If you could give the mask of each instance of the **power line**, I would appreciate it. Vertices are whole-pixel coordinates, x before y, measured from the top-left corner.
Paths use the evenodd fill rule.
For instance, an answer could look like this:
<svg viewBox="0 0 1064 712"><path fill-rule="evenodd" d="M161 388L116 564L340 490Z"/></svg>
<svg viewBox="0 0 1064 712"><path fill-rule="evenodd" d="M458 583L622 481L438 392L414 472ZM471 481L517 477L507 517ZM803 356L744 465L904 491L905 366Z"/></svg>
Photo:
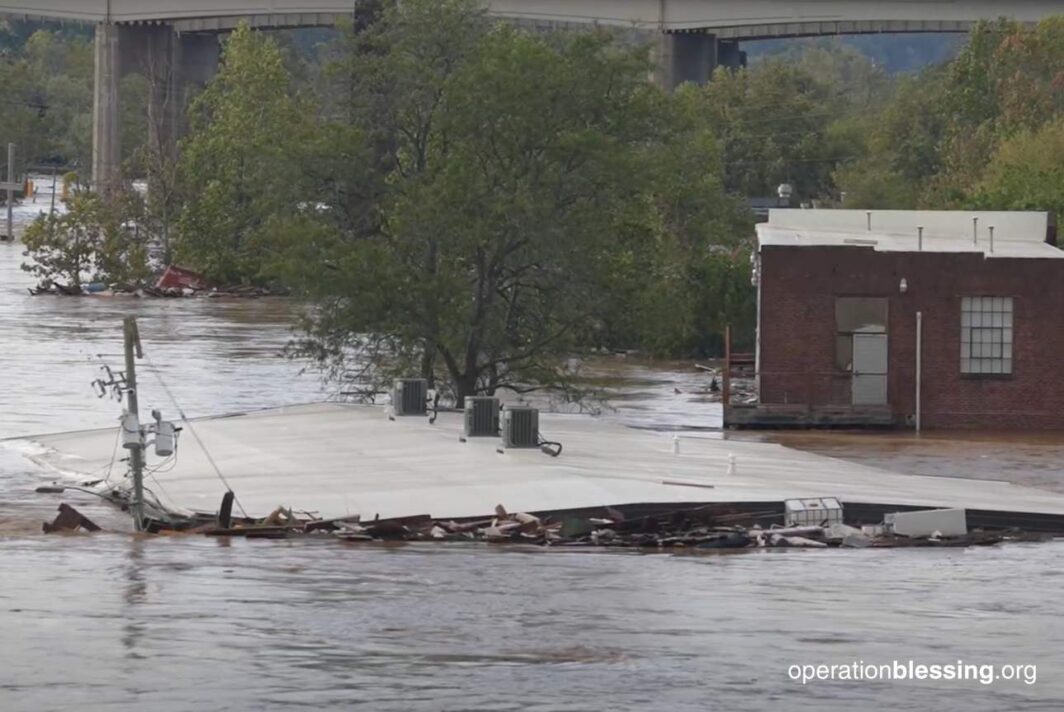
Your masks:
<svg viewBox="0 0 1064 712"><path fill-rule="evenodd" d="M765 116L719 115L719 119L753 124L772 123L776 122L819 117L833 117L840 119L858 117L863 113L859 111L848 112L837 110L814 111L798 113L776 114ZM767 105L758 109L754 113L760 113L775 106L782 106L777 104L775 105Z"/></svg>
<svg viewBox="0 0 1064 712"><path fill-rule="evenodd" d="M737 161L724 163L725 166L737 166L779 163L783 164L802 163L822 163L841 162L846 160L864 158L860 155L845 155L843 156L806 158L784 159L773 159L746 161Z"/></svg>
<svg viewBox="0 0 1064 712"><path fill-rule="evenodd" d="M162 377L157 367L146 352L144 356L150 366L149 370L153 373L166 394L177 411L182 421L189 429L216 474L228 491L233 493L235 503L239 508L246 519L248 515L232 488L222 473L219 467L195 429L192 423L181 408L172 392L168 387Z"/></svg>

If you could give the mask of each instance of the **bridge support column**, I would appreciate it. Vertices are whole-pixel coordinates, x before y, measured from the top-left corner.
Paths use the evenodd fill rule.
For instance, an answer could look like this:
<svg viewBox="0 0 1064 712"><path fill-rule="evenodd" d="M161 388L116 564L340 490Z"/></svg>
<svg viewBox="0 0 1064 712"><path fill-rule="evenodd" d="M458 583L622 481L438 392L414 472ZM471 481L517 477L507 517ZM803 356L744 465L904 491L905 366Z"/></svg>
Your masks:
<svg viewBox="0 0 1064 712"><path fill-rule="evenodd" d="M205 86L216 74L220 63L221 47L218 34L185 33L178 35L179 45L179 71L181 84L186 87L190 85Z"/></svg>
<svg viewBox="0 0 1064 712"><path fill-rule="evenodd" d="M172 156L181 114L177 92L177 61L179 48L176 36L171 27L164 25L123 26L120 42L121 76L136 73L144 77L148 87L146 112L147 116L148 146L151 153L167 157Z"/></svg>
<svg viewBox="0 0 1064 712"><path fill-rule="evenodd" d="M149 148L157 160L176 159L176 142L185 129L185 111L191 86L205 86L217 70L220 54L218 36L214 34L177 34L170 25L127 25L99 24L96 33L96 46L93 154L93 185L97 191L106 194L114 191L121 184L121 111L118 87L121 78L131 73L140 73L148 83L147 119Z"/></svg>
<svg viewBox="0 0 1064 712"><path fill-rule="evenodd" d="M119 103L118 88L120 69L119 26L102 22L96 26L95 39L95 68L93 124L93 149L92 182L94 189L101 193L106 194L114 190L119 181L121 152L120 146Z"/></svg>
<svg viewBox="0 0 1064 712"><path fill-rule="evenodd" d="M658 66L657 79L659 85L666 89L671 90L686 82L704 85L710 80L715 69L719 66L734 68L745 66L746 57L735 40L721 40L711 33L699 32L684 32L682 33L661 33L659 37L657 62Z"/></svg>
<svg viewBox="0 0 1064 712"><path fill-rule="evenodd" d="M746 66L747 62L746 52L741 50L738 40L723 40L717 39L717 66L722 66L731 69L737 69Z"/></svg>

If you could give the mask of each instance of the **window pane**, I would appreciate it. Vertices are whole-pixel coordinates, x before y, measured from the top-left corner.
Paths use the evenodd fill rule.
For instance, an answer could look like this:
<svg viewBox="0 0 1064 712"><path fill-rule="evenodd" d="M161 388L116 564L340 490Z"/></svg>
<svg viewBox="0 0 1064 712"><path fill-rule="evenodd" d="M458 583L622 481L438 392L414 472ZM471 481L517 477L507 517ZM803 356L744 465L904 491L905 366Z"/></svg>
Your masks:
<svg viewBox="0 0 1064 712"><path fill-rule="evenodd" d="M974 297L962 297L961 332L961 372L966 373L986 373L993 374L1012 373L1013 297L978 296Z"/></svg>
<svg viewBox="0 0 1064 712"><path fill-rule="evenodd" d="M887 319L888 303L886 298L861 298L841 297L836 299L836 326L838 332L862 332L885 333L887 329Z"/></svg>

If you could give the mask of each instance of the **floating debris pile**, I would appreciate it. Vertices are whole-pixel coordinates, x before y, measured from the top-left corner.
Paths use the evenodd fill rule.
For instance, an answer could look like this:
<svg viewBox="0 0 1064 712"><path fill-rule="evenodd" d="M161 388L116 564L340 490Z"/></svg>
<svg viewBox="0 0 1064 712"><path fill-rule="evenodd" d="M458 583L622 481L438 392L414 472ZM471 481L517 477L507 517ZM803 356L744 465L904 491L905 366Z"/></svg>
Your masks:
<svg viewBox="0 0 1064 712"><path fill-rule="evenodd" d="M1006 541L1044 541L1053 537L1047 534L1008 530L921 531L915 528L905 535L893 525L896 517L916 516L931 521L959 510L928 510L888 515L886 524L851 526L838 521L796 526L749 524L777 513L750 513L719 515L707 507L688 508L632 517L613 507L604 508L603 516L576 515L564 512L539 515L521 512L510 513L500 504L492 517L462 521L435 519L428 515L362 521L358 516L340 520L305 519L281 507L263 520L236 520L225 525L198 523L185 529L189 533L257 538L285 538L311 535L332 537L346 542L474 542L574 548L619 548L664 551L730 549L822 548L959 547L996 544ZM745 519L745 524L727 523L729 519Z"/></svg>
<svg viewBox="0 0 1064 712"><path fill-rule="evenodd" d="M202 275L191 270L173 265L168 265L153 285L115 284L98 281L75 285L66 285L47 278L40 281L37 286L27 289L32 296L48 295L63 296L87 296L110 297L116 296L168 298L195 297L201 296L215 298L287 296L288 291L277 286L236 285L215 285Z"/></svg>

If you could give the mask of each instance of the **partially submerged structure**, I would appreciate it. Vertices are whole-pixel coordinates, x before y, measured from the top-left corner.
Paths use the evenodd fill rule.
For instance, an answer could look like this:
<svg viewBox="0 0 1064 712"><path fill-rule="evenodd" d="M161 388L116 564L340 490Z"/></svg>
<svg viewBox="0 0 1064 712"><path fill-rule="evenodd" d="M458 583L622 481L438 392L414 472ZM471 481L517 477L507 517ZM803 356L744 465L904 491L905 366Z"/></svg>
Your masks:
<svg viewBox="0 0 1064 712"><path fill-rule="evenodd" d="M730 406L725 414L726 426L809 426L826 425L1064 429L1064 380L1047 376L1064 355L1064 252L1055 246L1055 232L1047 212L1015 212L812 210L772 209L767 223L758 224L758 317L757 368L760 402L753 406Z"/></svg>
<svg viewBox="0 0 1064 712"><path fill-rule="evenodd" d="M671 435L625 427L585 415L539 414L538 430L565 447L557 458L534 448L506 448L499 437L465 438L464 414L444 411L436 417L390 417L385 407L328 403L193 420L196 438L183 434L174 460L165 464L149 458L145 486L157 516L203 512L213 515L231 486L238 506L251 517L263 517L280 506L319 520L427 515L437 519L490 517L500 503L510 512L553 513L619 507L664 511L706 505L718 516L767 511L782 523L785 499L838 497L851 521L882 522L883 513L915 508L966 507L970 526L1022 526L1030 530L1064 531L1064 496L999 481L904 475L798 451L774 444ZM116 439L114 428L39 437L34 461L82 480L106 469L115 457ZM97 488L130 486L116 471L113 481L96 483Z"/></svg>

